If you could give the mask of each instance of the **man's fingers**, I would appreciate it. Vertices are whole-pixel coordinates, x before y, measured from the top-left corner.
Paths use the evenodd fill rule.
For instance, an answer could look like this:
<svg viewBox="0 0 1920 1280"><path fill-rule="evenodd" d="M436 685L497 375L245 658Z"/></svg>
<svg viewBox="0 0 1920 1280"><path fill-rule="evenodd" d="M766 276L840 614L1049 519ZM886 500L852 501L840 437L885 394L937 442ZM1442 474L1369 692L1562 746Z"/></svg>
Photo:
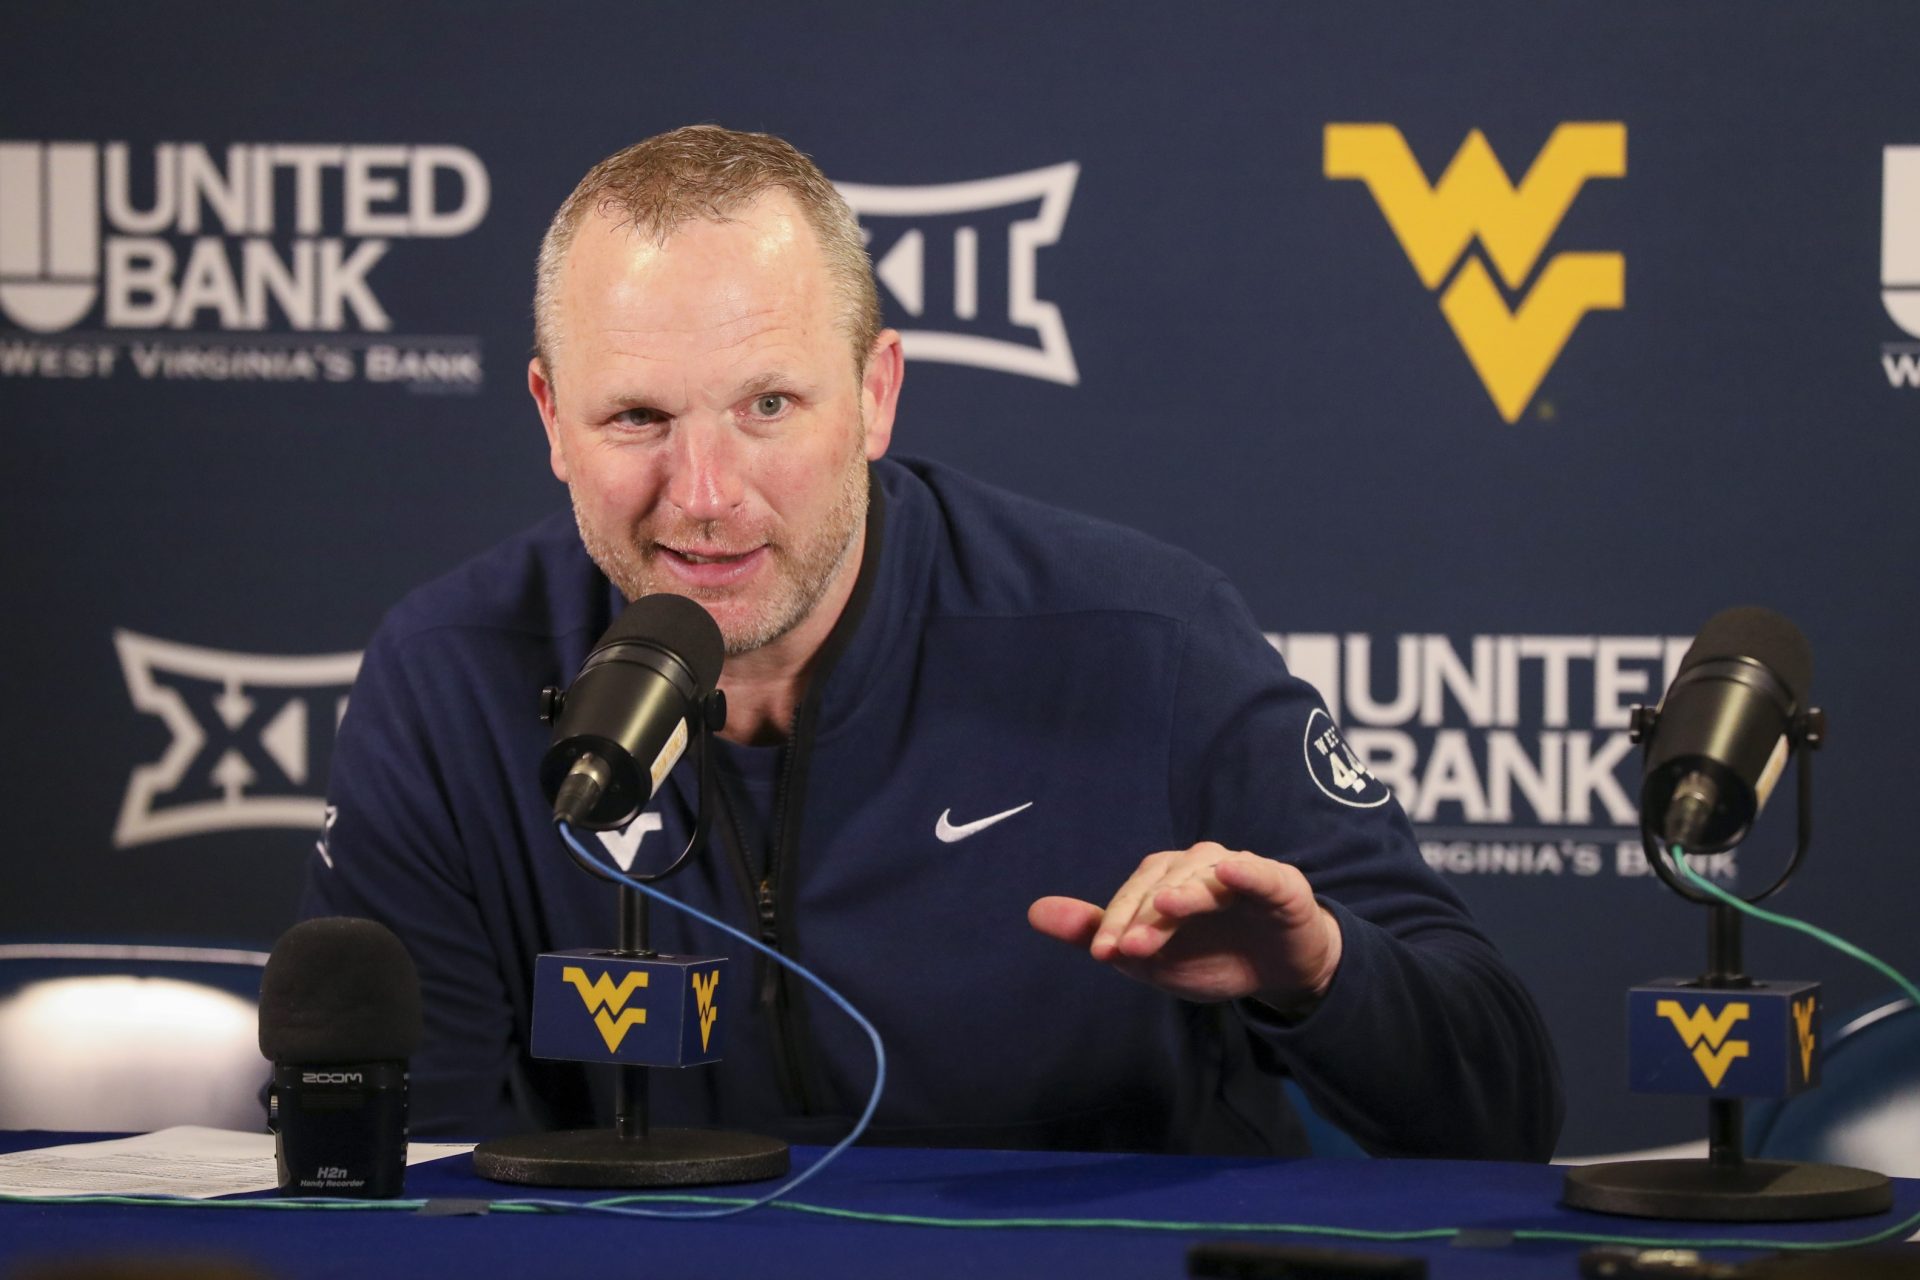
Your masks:
<svg viewBox="0 0 1920 1280"><path fill-rule="evenodd" d="M1155 889L1149 901L1151 913L1143 912L1121 938L1118 949L1121 954L1134 959L1149 959L1164 946L1184 923L1197 917L1224 910L1243 894L1216 874L1223 864L1215 860L1188 864L1180 875L1170 875Z"/></svg>
<svg viewBox="0 0 1920 1280"><path fill-rule="evenodd" d="M1260 900L1290 924L1312 917L1317 909L1316 900L1305 876L1294 866L1254 855L1236 854L1220 862L1213 871L1222 885L1232 893Z"/></svg>
<svg viewBox="0 0 1920 1280"><path fill-rule="evenodd" d="M1120 941L1134 925L1143 911L1152 912L1147 899L1167 873L1170 854L1154 854L1145 859L1109 902L1099 927L1092 941L1091 952L1094 958L1103 961L1111 958Z"/></svg>
<svg viewBox="0 0 1920 1280"><path fill-rule="evenodd" d="M1211 867L1199 868L1188 878L1162 885L1151 900L1155 910L1168 921L1179 921L1220 909L1237 896L1236 890L1222 881Z"/></svg>
<svg viewBox="0 0 1920 1280"><path fill-rule="evenodd" d="M1296 866L1204 841L1188 849L1156 853L1144 859L1103 910L1089 902L1063 897L1041 898L1029 907L1029 920L1038 932L1087 949L1092 958L1127 976L1188 999L1217 1001L1256 993L1282 1003L1323 994L1340 962L1342 946L1337 920L1319 904L1306 877Z"/></svg>
<svg viewBox="0 0 1920 1280"><path fill-rule="evenodd" d="M1091 903L1069 897L1049 896L1036 900L1028 909L1029 924L1037 931L1065 943L1084 948L1089 946L1103 916L1101 909Z"/></svg>
<svg viewBox="0 0 1920 1280"><path fill-rule="evenodd" d="M1217 909L1232 894L1211 874L1212 868L1228 852L1216 844L1204 843L1182 852L1161 854L1149 859L1109 909L1100 934L1113 930L1113 954L1139 959L1152 957L1168 942L1183 920ZM1118 915L1116 909L1134 888L1140 893L1126 904L1128 915ZM1093 955L1105 960L1097 940Z"/></svg>
<svg viewBox="0 0 1920 1280"><path fill-rule="evenodd" d="M1185 860L1165 875L1148 900L1149 910L1140 911L1118 940L1117 952L1124 957L1147 960L1163 948L1185 922L1230 908L1238 901L1250 900L1284 917L1292 913L1295 898L1303 895L1309 908L1313 898L1298 870L1252 854L1222 851L1222 856L1201 861Z"/></svg>

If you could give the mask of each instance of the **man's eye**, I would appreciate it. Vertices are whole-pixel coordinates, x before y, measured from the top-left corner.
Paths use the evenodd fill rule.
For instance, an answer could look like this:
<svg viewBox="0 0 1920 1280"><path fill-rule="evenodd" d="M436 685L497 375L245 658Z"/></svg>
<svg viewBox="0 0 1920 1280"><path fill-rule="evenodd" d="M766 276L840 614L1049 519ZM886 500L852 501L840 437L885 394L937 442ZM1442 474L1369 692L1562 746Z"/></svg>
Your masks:
<svg viewBox="0 0 1920 1280"><path fill-rule="evenodd" d="M754 415L762 417L777 417L787 406L789 397L778 393L768 393L757 398L751 403Z"/></svg>
<svg viewBox="0 0 1920 1280"><path fill-rule="evenodd" d="M663 420L663 416L657 411L649 408L640 407L624 410L615 416L614 421L619 425L633 427L643 427L656 424Z"/></svg>

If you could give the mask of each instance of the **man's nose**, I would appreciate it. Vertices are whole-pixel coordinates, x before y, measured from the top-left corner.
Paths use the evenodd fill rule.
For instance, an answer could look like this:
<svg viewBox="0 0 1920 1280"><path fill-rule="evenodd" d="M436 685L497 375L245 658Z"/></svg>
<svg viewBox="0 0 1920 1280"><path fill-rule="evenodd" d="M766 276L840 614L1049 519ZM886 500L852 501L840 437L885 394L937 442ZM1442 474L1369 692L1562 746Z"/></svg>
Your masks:
<svg viewBox="0 0 1920 1280"><path fill-rule="evenodd" d="M725 518L741 504L745 488L742 470L745 460L734 433L721 423L681 420L669 461L670 471L667 487L667 499L693 520L707 521Z"/></svg>

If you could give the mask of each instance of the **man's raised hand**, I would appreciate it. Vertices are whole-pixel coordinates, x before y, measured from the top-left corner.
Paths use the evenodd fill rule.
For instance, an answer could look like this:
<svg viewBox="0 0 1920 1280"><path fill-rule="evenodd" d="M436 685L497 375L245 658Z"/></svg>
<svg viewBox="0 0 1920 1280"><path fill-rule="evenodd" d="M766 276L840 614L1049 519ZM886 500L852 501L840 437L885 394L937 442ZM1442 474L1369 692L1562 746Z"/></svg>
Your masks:
<svg viewBox="0 0 1920 1280"><path fill-rule="evenodd" d="M1302 872L1289 864L1204 841L1188 849L1156 853L1145 858L1104 909L1076 898L1042 897L1029 907L1028 920L1037 931L1088 951L1091 956L1129 976L1186 999L1205 1002L1254 997L1284 1013L1302 1013L1324 994L1339 964L1343 942L1337 921L1316 899Z"/></svg>

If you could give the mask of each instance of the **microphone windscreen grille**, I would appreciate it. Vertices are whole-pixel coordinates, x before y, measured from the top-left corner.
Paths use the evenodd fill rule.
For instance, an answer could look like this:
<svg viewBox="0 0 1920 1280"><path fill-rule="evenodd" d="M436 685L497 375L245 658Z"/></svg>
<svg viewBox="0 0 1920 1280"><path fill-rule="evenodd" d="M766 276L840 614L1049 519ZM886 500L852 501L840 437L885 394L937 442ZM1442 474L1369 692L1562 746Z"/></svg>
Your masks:
<svg viewBox="0 0 1920 1280"><path fill-rule="evenodd" d="M1813 662L1810 646L1798 628L1782 615L1761 607L1745 606L1727 609L1709 619L1702 627L1682 663L1681 671L1708 660L1746 658L1760 662L1785 684L1797 704L1804 708L1811 680Z"/></svg>
<svg viewBox="0 0 1920 1280"><path fill-rule="evenodd" d="M422 1036L422 1009L417 969L401 942L388 928L374 921L342 917L307 920L287 931L275 945L263 974L259 1016L259 1043L262 1054L274 1062L321 1063L407 1059L417 1048Z"/></svg>
<svg viewBox="0 0 1920 1280"><path fill-rule="evenodd" d="M644 641L678 655L687 665L702 693L710 691L717 685L725 655L723 638L717 623L703 607L689 598L667 593L644 596L627 607L602 636L596 647L630 641Z"/></svg>

